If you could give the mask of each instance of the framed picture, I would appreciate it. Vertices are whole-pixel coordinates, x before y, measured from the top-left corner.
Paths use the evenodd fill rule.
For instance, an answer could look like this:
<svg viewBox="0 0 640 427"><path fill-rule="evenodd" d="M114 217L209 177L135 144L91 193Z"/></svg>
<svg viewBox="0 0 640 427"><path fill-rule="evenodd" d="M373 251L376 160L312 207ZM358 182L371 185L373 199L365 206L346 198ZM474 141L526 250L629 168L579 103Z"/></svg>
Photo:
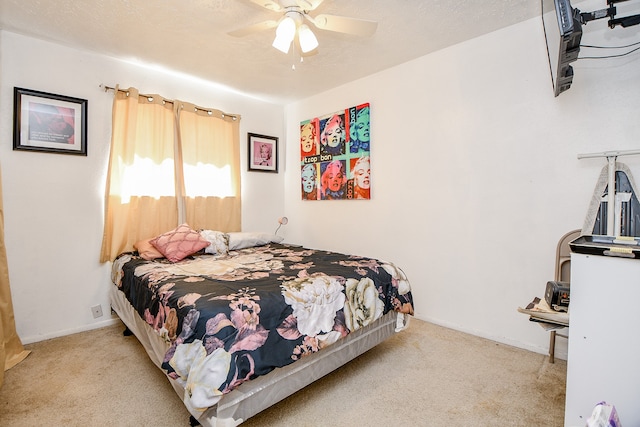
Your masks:
<svg viewBox="0 0 640 427"><path fill-rule="evenodd" d="M69 154L87 156L87 100L14 87L14 127L13 150L21 150Z"/></svg>
<svg viewBox="0 0 640 427"><path fill-rule="evenodd" d="M276 137L268 136L252 133L248 133L248 171L278 172L278 138Z"/></svg>
<svg viewBox="0 0 640 427"><path fill-rule="evenodd" d="M300 169L302 200L371 200L370 121L370 104L367 102L316 117L300 121Z"/></svg>

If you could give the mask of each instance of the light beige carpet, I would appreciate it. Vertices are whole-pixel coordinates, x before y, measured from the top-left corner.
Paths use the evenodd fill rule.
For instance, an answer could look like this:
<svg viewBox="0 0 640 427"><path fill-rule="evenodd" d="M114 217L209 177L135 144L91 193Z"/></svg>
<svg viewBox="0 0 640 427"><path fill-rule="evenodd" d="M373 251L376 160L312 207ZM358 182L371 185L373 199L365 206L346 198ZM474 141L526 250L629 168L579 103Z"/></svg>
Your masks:
<svg viewBox="0 0 640 427"><path fill-rule="evenodd" d="M519 426L554 427L563 425L566 369L566 361L558 360L550 365L547 357L413 319L409 328L324 378L245 422L242 426L284 426L309 427L333 425L350 426ZM33 352L25 361L5 373L5 382L0 391L0 426L189 426L189 415L162 372L154 366L135 337L122 336L123 326L114 326L25 346Z"/></svg>

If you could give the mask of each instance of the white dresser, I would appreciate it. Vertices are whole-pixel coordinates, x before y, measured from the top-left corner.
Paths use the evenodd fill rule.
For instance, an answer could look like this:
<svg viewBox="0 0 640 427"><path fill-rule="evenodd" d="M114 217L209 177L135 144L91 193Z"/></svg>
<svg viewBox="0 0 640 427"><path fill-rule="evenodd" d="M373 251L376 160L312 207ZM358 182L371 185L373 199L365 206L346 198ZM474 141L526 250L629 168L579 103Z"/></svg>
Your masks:
<svg viewBox="0 0 640 427"><path fill-rule="evenodd" d="M640 426L640 260L571 253L571 264L570 327L569 333L565 420L565 427L584 427L596 404L602 401L615 405L621 422L624 427Z"/></svg>

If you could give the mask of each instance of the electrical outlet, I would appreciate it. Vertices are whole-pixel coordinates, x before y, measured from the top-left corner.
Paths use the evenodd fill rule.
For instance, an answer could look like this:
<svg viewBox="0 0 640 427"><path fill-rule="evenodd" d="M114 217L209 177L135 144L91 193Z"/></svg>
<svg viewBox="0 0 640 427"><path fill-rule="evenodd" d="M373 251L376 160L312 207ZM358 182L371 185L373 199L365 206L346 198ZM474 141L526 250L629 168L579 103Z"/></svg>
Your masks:
<svg viewBox="0 0 640 427"><path fill-rule="evenodd" d="M98 318L103 316L102 308L101 305L98 305L91 307L91 310L94 318Z"/></svg>

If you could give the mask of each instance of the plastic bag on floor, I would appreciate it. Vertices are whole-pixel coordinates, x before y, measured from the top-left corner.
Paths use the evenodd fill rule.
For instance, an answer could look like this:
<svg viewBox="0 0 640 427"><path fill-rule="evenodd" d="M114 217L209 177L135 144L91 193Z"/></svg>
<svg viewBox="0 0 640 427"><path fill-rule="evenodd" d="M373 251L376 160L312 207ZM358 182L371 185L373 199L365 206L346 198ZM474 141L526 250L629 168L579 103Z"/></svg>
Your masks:
<svg viewBox="0 0 640 427"><path fill-rule="evenodd" d="M587 421L586 427L622 427L616 410L614 405L609 404L605 402L599 402L595 407L590 417Z"/></svg>

